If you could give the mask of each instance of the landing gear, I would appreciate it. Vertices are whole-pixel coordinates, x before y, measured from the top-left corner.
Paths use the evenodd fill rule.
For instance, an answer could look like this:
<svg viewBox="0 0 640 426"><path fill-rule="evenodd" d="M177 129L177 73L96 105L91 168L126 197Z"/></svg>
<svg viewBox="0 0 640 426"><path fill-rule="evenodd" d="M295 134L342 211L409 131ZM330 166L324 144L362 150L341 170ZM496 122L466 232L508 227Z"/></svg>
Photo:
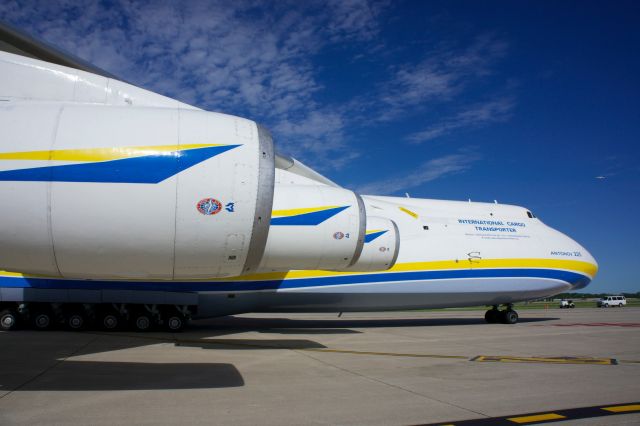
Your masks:
<svg viewBox="0 0 640 426"><path fill-rule="evenodd" d="M513 324L517 323L519 317L516 311L512 309L512 304L507 304L505 309L501 311L499 310L497 305L495 305L489 310L485 314L485 319L487 323L494 323Z"/></svg>
<svg viewBox="0 0 640 426"><path fill-rule="evenodd" d="M516 311L509 309L508 309L501 312L501 322L504 324L513 324L517 323L518 319L518 315Z"/></svg>
<svg viewBox="0 0 640 426"><path fill-rule="evenodd" d="M491 309L486 311L485 316L485 321L488 323L498 323L500 320L500 316L501 312L498 309L497 305Z"/></svg>
<svg viewBox="0 0 640 426"><path fill-rule="evenodd" d="M19 324L19 315L17 310L11 308L7 308L0 311L0 330L7 331L15 330Z"/></svg>
<svg viewBox="0 0 640 426"><path fill-rule="evenodd" d="M30 309L30 323L34 329L43 331L52 329L55 323L55 317L53 313L52 309L45 305L46 306L37 306Z"/></svg>
<svg viewBox="0 0 640 426"><path fill-rule="evenodd" d="M122 330L128 327L136 331L143 332L154 330L160 327L169 332L180 332L185 328L192 314L196 312L197 306L189 305L168 305L114 303L92 304L80 304L52 303L33 302L29 303L0 303L0 331L9 331L25 326L37 330L48 330L62 327L68 330L77 331L96 328L106 331Z"/></svg>
<svg viewBox="0 0 640 426"><path fill-rule="evenodd" d="M135 331L142 332L150 331L154 323L152 314L144 306L133 310L130 316L131 324Z"/></svg>
<svg viewBox="0 0 640 426"><path fill-rule="evenodd" d="M87 325L87 316L83 309L79 307L74 307L67 310L64 314L65 324L68 329L75 331L83 330Z"/></svg>
<svg viewBox="0 0 640 426"><path fill-rule="evenodd" d="M106 331L113 331L119 329L123 324L124 320L120 312L116 309L112 307L106 307L99 309L97 315L97 326Z"/></svg>
<svg viewBox="0 0 640 426"><path fill-rule="evenodd" d="M186 315L175 308L170 308L164 311L162 316L166 330L170 332L179 332L183 330L186 325L187 321Z"/></svg>

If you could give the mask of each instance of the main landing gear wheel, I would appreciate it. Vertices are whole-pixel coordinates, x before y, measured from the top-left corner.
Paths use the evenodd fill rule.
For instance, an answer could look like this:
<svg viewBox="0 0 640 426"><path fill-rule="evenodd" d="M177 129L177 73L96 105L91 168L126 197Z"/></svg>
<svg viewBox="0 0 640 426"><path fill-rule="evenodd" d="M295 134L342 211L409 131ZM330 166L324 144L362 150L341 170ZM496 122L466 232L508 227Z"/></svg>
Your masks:
<svg viewBox="0 0 640 426"><path fill-rule="evenodd" d="M146 312L135 312L132 316L132 325L135 330L141 332L145 332L151 330L153 323L151 314Z"/></svg>
<svg viewBox="0 0 640 426"><path fill-rule="evenodd" d="M65 314L65 323L67 327L71 330L78 331L84 329L86 325L87 319L86 314L82 310L78 309L79 310L71 310Z"/></svg>
<svg viewBox="0 0 640 426"><path fill-rule="evenodd" d="M18 326L18 315L16 311L12 309L5 309L0 312L0 330L7 331L15 330Z"/></svg>
<svg viewBox="0 0 640 426"><path fill-rule="evenodd" d="M31 314L31 324L34 329L43 331L53 329L54 322L54 318L53 314L50 310L46 309L36 309Z"/></svg>
<svg viewBox="0 0 640 426"><path fill-rule="evenodd" d="M166 315L164 319L165 327L167 331L172 332L179 332L183 330L186 325L187 319L183 314L175 310L173 311L169 311Z"/></svg>
<svg viewBox="0 0 640 426"><path fill-rule="evenodd" d="M98 324L101 329L108 331L112 331L117 330L120 326L122 322L121 315L113 309L109 309L103 311L98 314Z"/></svg>

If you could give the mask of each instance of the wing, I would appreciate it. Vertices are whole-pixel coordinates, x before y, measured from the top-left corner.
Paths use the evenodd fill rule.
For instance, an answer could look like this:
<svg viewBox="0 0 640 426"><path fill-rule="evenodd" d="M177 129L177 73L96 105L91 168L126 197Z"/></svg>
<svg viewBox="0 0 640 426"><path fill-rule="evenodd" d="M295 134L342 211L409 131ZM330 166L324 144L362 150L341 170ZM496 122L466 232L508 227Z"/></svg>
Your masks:
<svg viewBox="0 0 640 426"><path fill-rule="evenodd" d="M63 66L99 75L108 78L123 81L122 79L75 56L61 50L41 40L36 39L16 28L11 26L5 22L0 21L0 50L19 55L41 60Z"/></svg>
<svg viewBox="0 0 640 426"><path fill-rule="evenodd" d="M123 96L120 100L128 104L132 103L159 106L175 107L177 101L133 85L119 83L127 81L86 61L34 37L0 20L0 50L9 53L43 61L79 71L103 77L109 80L105 83L104 88L121 88L120 92L128 94L129 98ZM308 184L313 182L334 187L340 186L297 160L286 155L276 154L276 168L302 178L304 182ZM41 93L25 93L24 91L31 91L34 87L30 81L28 87L20 88L23 92L18 98L40 99ZM11 68L15 71L14 75L24 77L24 69L26 65L23 60L16 71L15 62ZM179 103L182 108L196 109L197 108L183 103ZM82 73L74 84L82 84ZM11 84L13 91L21 85ZM76 99L62 99L66 101L73 101ZM136 100L131 98L137 94ZM61 80L60 85L66 84ZM36 86L36 91L41 89ZM0 94L6 96L6 92ZM137 90L132 90L133 86Z"/></svg>

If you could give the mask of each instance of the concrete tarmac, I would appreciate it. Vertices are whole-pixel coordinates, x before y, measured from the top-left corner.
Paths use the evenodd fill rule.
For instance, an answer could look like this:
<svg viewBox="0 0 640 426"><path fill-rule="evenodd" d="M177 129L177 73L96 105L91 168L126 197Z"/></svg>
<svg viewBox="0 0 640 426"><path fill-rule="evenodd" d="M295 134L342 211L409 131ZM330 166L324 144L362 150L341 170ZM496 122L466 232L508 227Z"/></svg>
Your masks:
<svg viewBox="0 0 640 426"><path fill-rule="evenodd" d="M195 322L181 334L117 332L16 331L0 333L0 424L55 424L102 425L127 424L302 425L405 425L455 421L610 404L617 405L640 401L640 308L522 310L517 325L485 324L482 311L447 311L335 314L253 314ZM568 421L560 424L640 424L640 413ZM485 361L477 356L509 357Z"/></svg>

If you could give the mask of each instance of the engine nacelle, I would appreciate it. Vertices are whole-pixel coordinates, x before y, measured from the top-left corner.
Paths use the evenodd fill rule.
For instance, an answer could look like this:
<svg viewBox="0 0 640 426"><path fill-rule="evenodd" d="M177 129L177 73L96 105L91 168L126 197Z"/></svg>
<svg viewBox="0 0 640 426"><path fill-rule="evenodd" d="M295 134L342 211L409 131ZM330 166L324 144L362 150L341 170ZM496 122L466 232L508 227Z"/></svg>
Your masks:
<svg viewBox="0 0 640 426"><path fill-rule="evenodd" d="M361 254L358 260L346 270L351 271L366 272L388 270L394 266L398 257L400 245L400 236L398 228L395 222L389 219L373 216L367 216L367 228L365 238L365 243Z"/></svg>
<svg viewBox="0 0 640 426"><path fill-rule="evenodd" d="M114 107L90 105L30 104L24 107L17 103L4 106L0 112L0 252L0 269L25 273L64 277L114 279L185 279L233 276L254 271L260 263L268 235L274 184L274 156L271 137L252 121L210 112L163 108Z"/></svg>
<svg viewBox="0 0 640 426"><path fill-rule="evenodd" d="M358 261L364 245L366 222L365 208L360 196L349 190L323 185L289 185L284 184L275 186L274 202L268 239L260 270L283 271L295 269L305 269L344 270Z"/></svg>

